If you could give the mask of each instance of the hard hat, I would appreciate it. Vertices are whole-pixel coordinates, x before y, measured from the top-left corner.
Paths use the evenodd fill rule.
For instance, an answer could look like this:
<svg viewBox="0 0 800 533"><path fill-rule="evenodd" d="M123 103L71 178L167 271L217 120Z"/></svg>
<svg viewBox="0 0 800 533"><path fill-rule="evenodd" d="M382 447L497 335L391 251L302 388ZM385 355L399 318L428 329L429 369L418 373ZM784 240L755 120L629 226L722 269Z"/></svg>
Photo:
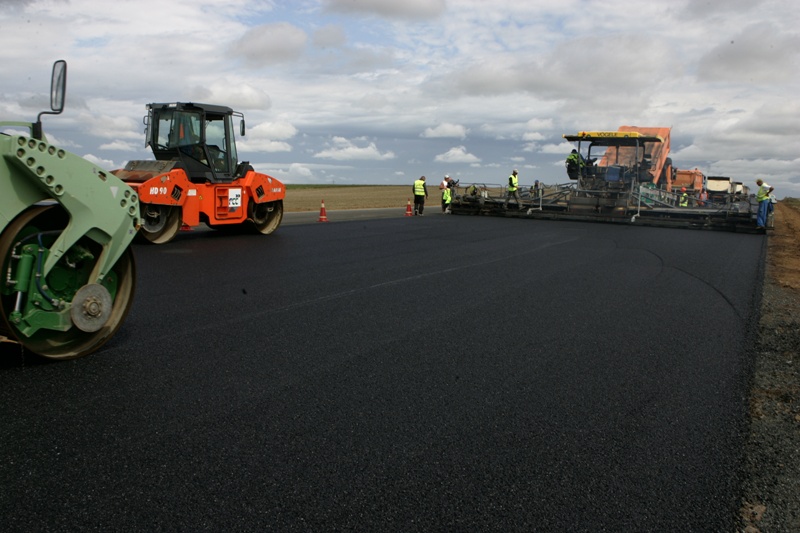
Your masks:
<svg viewBox="0 0 800 533"><path fill-rule="evenodd" d="M684 188L683 186L681 189L681 192L685 192L686 190L685 186Z"/></svg>
<svg viewBox="0 0 800 533"><path fill-rule="evenodd" d="M450 178L450 176L448 175L443 176L446 178Z"/></svg>

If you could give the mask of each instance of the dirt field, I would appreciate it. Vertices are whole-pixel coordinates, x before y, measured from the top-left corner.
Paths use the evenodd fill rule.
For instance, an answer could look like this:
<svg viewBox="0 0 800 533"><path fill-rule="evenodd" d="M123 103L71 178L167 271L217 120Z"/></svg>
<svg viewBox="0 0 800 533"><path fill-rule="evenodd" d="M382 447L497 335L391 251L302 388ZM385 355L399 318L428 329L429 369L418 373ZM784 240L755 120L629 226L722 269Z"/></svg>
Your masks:
<svg viewBox="0 0 800 533"><path fill-rule="evenodd" d="M284 205L285 211L290 212L320 210L322 200L328 210L372 208L388 208L405 207L410 200L413 205L412 183L405 186L288 186ZM429 195L426 204L439 204L440 200L438 188L438 183L432 184L427 186Z"/></svg>
<svg viewBox="0 0 800 533"><path fill-rule="evenodd" d="M770 233L755 365L750 397L751 425L743 472L743 497L741 513L742 519L740 530L748 533L767 532L800 531L800 255L800 200L785 200L777 204L775 216L775 230Z"/></svg>

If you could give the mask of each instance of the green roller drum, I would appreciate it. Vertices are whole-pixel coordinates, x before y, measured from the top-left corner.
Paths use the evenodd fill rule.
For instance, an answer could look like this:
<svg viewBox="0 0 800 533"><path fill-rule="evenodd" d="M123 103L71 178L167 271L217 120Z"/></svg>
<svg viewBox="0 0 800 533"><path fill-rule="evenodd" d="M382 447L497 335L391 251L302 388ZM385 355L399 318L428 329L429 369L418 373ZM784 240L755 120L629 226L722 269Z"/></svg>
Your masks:
<svg viewBox="0 0 800 533"><path fill-rule="evenodd" d="M0 122L0 277L0 340L20 343L29 351L51 359L71 359L92 353L110 339L121 326L131 306L135 289L135 267L130 245L139 226L139 208L137 194L119 179L88 161L49 143L41 131L41 114L59 114L63 108L67 64L60 60L54 65L50 112L41 112L36 123Z"/></svg>

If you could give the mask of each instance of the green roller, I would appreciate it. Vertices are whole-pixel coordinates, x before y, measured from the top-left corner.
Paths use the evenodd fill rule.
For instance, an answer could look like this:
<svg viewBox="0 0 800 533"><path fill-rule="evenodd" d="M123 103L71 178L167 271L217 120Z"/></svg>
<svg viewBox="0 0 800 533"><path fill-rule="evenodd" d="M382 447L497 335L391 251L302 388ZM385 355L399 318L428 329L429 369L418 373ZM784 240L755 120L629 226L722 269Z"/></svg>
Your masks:
<svg viewBox="0 0 800 533"><path fill-rule="evenodd" d="M59 114L63 109L66 84L66 62L58 61L54 64L51 91L51 110L40 113L35 123L0 121L0 255L2 283L0 287L0 340L19 343L29 351L49 359L71 359L92 353L108 341L121 326L132 304L135 287L135 267L130 245L139 226L139 207L137 194L122 181L88 161L48 142L42 132L41 114Z"/></svg>

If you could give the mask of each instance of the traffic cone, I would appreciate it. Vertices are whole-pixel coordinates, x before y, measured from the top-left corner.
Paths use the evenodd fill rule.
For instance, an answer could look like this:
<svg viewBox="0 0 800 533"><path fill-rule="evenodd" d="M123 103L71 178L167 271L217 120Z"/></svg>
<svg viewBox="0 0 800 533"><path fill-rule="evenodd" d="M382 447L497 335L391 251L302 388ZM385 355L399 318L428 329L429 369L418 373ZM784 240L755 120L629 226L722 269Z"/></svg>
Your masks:
<svg viewBox="0 0 800 533"><path fill-rule="evenodd" d="M318 222L328 222L325 205L324 202L324 198L321 202L320 216Z"/></svg>
<svg viewBox="0 0 800 533"><path fill-rule="evenodd" d="M405 214L405 216L413 216L413 213L410 201L410 199L408 199L407 208Z"/></svg>
<svg viewBox="0 0 800 533"><path fill-rule="evenodd" d="M192 227L185 223L182 223L181 228L180 226L180 231L192 231L193 229Z"/></svg>

